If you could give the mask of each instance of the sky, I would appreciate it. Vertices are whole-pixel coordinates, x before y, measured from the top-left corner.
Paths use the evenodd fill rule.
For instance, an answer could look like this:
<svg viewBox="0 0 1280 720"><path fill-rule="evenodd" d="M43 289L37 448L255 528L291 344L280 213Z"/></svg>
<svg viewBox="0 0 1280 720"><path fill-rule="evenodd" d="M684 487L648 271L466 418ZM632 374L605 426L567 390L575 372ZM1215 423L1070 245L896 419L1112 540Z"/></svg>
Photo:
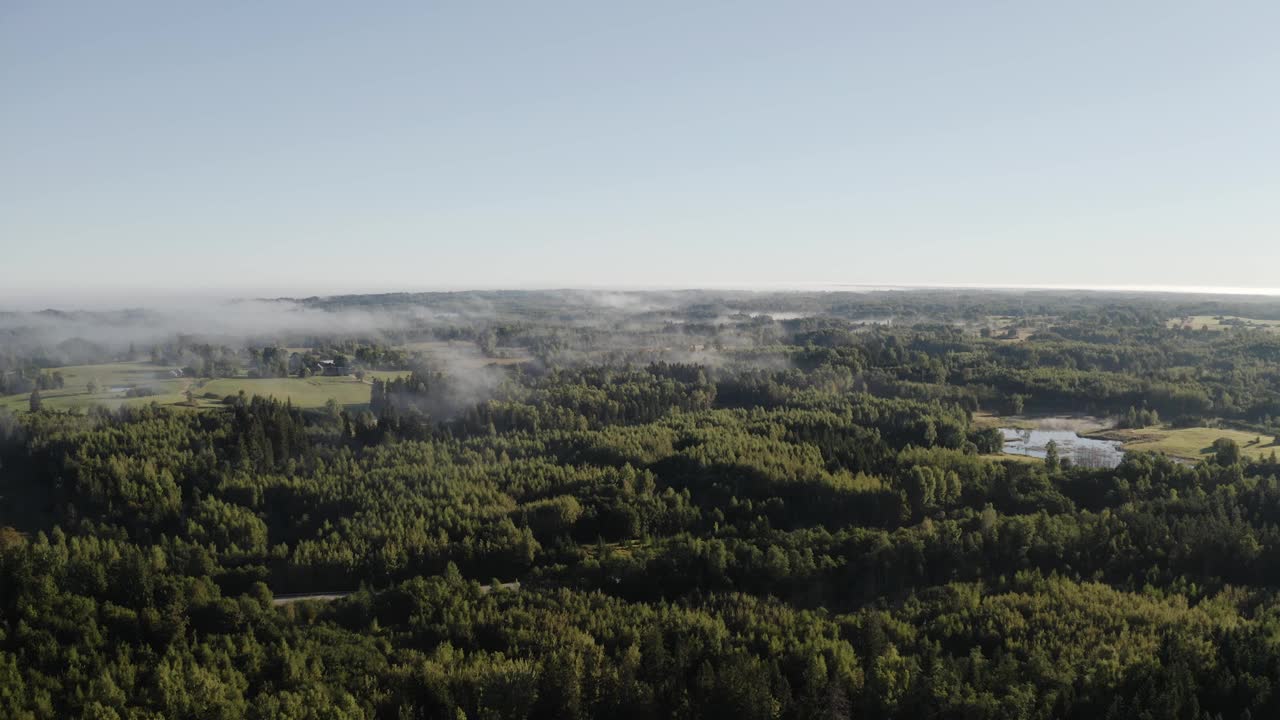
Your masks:
<svg viewBox="0 0 1280 720"><path fill-rule="evenodd" d="M329 2L113 3L6 0L0 4L0 298L63 293L242 292L286 294L472 287L805 287L853 284L1276 287L1280 247L1280 2L751 2Z"/></svg>

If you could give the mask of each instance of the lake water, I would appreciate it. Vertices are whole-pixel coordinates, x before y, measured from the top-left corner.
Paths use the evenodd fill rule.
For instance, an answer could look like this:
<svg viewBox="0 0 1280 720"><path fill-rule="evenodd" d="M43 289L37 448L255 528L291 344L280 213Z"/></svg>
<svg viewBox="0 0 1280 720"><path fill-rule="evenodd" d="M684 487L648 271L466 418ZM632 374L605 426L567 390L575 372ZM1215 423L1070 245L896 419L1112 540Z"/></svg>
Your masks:
<svg viewBox="0 0 1280 720"><path fill-rule="evenodd" d="M1005 438L1004 449L1005 453L1025 455L1041 458L1045 457L1047 444L1051 441L1056 442L1059 458L1069 458L1073 464L1080 466L1103 468L1114 468L1120 463L1124 455L1121 443L1117 441L1093 439L1081 437L1069 430L1056 430L1000 428Z"/></svg>

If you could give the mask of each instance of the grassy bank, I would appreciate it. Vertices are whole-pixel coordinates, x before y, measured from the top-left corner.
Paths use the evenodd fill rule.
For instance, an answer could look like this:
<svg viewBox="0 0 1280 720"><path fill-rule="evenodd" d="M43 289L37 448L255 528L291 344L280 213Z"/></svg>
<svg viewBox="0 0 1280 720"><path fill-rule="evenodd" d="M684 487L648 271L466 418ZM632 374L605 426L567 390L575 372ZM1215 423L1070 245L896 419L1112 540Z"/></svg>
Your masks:
<svg viewBox="0 0 1280 720"><path fill-rule="evenodd" d="M1219 438L1229 438L1237 443L1246 457L1255 458L1267 457L1274 451L1280 452L1280 445L1275 445L1277 437L1230 429L1203 427L1181 428L1153 428L1112 430L1092 434L1091 437L1123 441L1125 450L1159 452L1186 459L1196 460L1211 456L1213 452L1212 443Z"/></svg>

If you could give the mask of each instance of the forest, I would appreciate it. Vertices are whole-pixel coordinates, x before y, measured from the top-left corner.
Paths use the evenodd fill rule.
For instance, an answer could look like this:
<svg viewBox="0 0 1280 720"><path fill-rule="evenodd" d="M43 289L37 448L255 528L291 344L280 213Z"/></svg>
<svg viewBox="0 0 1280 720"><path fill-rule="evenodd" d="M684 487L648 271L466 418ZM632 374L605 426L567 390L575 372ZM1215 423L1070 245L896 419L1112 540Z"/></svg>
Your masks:
<svg viewBox="0 0 1280 720"><path fill-rule="evenodd" d="M117 719L714 718L1179 718L1189 720L1280 717L1280 460L1263 439L1280 433L1280 300L1242 296L922 290L835 293L663 292L642 293L494 292L343 296L282 301L278 327L204 329L157 315L0 314L0 395L21 395L21 410L0 409L0 717ZM190 377L304 377L330 357L368 386L367 402L302 408L287 399L244 393L190 402L45 407L39 396L64 384L62 366L110 363L190 367ZM1005 453L1002 428L1048 416L1090 416L1118 433L1193 428L1259 437L1252 449L1225 437L1189 458L1131 448L1114 468Z"/></svg>

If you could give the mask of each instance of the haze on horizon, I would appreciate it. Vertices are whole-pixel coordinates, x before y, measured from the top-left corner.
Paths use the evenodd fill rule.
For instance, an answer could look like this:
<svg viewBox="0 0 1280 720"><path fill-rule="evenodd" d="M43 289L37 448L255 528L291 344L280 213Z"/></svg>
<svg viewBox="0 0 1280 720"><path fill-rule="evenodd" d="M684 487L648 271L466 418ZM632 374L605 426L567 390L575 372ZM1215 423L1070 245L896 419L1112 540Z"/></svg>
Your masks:
<svg viewBox="0 0 1280 720"><path fill-rule="evenodd" d="M1050 7L1011 3L925 4L711 2L622 5L575 2L475 6L398 2L367 8L328 2L231 5L8 3L0 16L0 299L191 292L298 294L348 290L496 287L801 287L859 285L1272 288L1280 221L1280 95L1274 92L1280 5L1264 3L1145 2Z"/></svg>

